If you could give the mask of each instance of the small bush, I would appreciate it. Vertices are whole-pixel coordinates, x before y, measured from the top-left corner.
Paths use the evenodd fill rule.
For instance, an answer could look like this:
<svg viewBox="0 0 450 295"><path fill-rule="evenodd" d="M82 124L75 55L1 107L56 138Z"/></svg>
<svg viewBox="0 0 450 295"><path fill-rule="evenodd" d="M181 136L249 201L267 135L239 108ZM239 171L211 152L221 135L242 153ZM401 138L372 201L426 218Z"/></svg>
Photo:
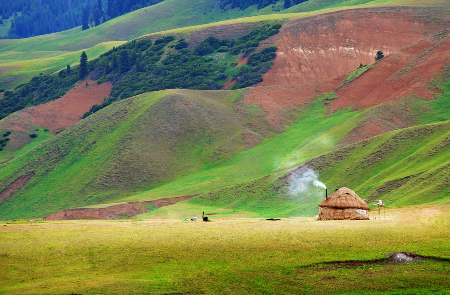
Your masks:
<svg viewBox="0 0 450 295"><path fill-rule="evenodd" d="M384 58L384 55L382 51L378 51L376 54L375 61L382 60L380 59Z"/></svg>
<svg viewBox="0 0 450 295"><path fill-rule="evenodd" d="M280 24L276 24L271 27L274 29L279 29L283 26Z"/></svg>
<svg viewBox="0 0 450 295"><path fill-rule="evenodd" d="M5 141L6 142L10 141L10 138L6 138L4 139Z"/></svg>
<svg viewBox="0 0 450 295"><path fill-rule="evenodd" d="M225 52L229 51L229 48L226 46L222 46L216 51L221 52Z"/></svg>
<svg viewBox="0 0 450 295"><path fill-rule="evenodd" d="M10 135L11 133L11 131L7 131L7 132L3 134L3 137L6 137Z"/></svg>
<svg viewBox="0 0 450 295"><path fill-rule="evenodd" d="M231 50L231 54L236 55L238 55L241 51L242 50L238 48L234 48Z"/></svg>
<svg viewBox="0 0 450 295"><path fill-rule="evenodd" d="M29 135L31 138L36 138L37 136L38 135L34 133Z"/></svg>
<svg viewBox="0 0 450 295"><path fill-rule="evenodd" d="M87 118L89 116L93 114L91 113L93 112L89 111L87 112L83 115L83 119Z"/></svg>
<svg viewBox="0 0 450 295"><path fill-rule="evenodd" d="M183 39L181 39L181 41L180 39L176 45L175 44L175 49L179 50L185 48L187 48L189 44Z"/></svg>

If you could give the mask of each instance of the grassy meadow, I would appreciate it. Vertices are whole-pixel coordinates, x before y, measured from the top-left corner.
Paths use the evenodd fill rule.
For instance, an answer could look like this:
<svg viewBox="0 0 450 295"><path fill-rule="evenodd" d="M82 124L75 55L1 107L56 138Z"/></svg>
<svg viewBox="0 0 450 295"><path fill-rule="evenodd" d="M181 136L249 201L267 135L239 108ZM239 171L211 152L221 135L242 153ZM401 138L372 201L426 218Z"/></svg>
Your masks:
<svg viewBox="0 0 450 295"><path fill-rule="evenodd" d="M290 218L275 222L252 218L220 218L211 216L212 222L184 222L179 219L154 220L136 219L125 221L75 221L41 222L17 221L12 223L0 222L0 294L127 294L134 293L157 294L173 293L196 294L330 294L349 293L362 294L400 294L425 293L448 294L450 286L448 279L450 272L450 262L427 260L405 264L372 264L357 266L344 266L335 263L322 264L335 261L380 259L393 252L413 252L420 255L450 258L450 248L448 232L450 225L450 205L435 205L431 206L407 207L386 210L386 219L365 221L315 221L311 218Z"/></svg>

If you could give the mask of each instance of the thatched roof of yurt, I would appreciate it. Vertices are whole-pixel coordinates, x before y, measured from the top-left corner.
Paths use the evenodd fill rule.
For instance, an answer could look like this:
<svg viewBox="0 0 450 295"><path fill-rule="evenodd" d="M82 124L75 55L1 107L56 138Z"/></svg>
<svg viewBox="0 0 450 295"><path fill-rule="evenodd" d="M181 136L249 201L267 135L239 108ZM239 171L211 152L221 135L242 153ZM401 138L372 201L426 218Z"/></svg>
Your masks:
<svg viewBox="0 0 450 295"><path fill-rule="evenodd" d="M350 208L355 208L368 210L369 208L367 204L352 190L346 187L342 187L330 195L319 204L320 207L339 208L339 209Z"/></svg>

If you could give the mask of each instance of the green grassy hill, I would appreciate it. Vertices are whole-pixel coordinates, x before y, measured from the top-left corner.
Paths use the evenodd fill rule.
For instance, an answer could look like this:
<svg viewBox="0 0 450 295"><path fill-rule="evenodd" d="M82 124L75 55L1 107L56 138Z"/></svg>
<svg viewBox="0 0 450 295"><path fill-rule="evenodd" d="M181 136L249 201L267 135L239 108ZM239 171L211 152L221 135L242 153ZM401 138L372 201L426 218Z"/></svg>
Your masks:
<svg viewBox="0 0 450 295"><path fill-rule="evenodd" d="M382 199L394 206L434 203L447 203L449 158L446 153L450 134L450 116L447 112L450 102L450 81L447 69L428 86L441 93L435 101L425 101L418 97L410 97L365 110L342 109L327 115L328 104L335 96L335 92L313 97L303 108L285 112L290 121L281 135L265 118L263 111L256 106L244 104L243 98L247 90L223 91L166 90L139 95L113 104L81 121L13 160L0 166L0 219L23 218L39 218L63 209L87 206L107 206L111 203L152 200L168 197L199 194L197 198L145 214L180 217L198 214L199 210L210 210L209 213L264 217L314 215L318 205L324 194L323 189L311 187L308 191L299 190L298 177L290 178L286 176L306 163L320 175L319 179L333 189L339 186L349 186L366 199ZM51 70L63 65L66 59L60 59L61 50L68 50L70 58L75 59L76 40L97 43L111 38L99 31L108 27L106 23L74 38L56 36L52 42L43 35L28 56L43 63L35 68L47 66L50 62L40 56L59 61ZM365 121L395 112L408 114L407 125L412 127L391 132L352 144L351 137ZM3 41L3 59L19 63L26 57L25 50L31 47L30 39L15 44L10 40ZM302 15L269 15L228 22L246 22L306 16ZM120 17L111 32L134 37L136 27L117 33L120 22L132 14ZM120 43L109 42L92 47L92 55L101 54L103 49ZM210 26L176 29L170 33L187 34ZM19 43L24 46L20 55L11 51ZM346 82L348 87L359 78L353 77ZM23 75L33 75L32 65ZM176 0L167 0L162 3L174 4ZM58 52L51 53L49 48L57 48ZM145 9L133 13L145 13ZM161 3L151 7L157 9ZM167 21L176 19L173 15Z"/></svg>
<svg viewBox="0 0 450 295"><path fill-rule="evenodd" d="M214 167L227 160L236 153L249 149L272 134L271 127L261 119L261 112L253 107L240 103L241 91L204 91L168 90L141 95L115 104L85 119L48 140L31 151L17 158L9 164L2 165L0 171L2 198L7 200L0 204L3 218L16 218L22 216L39 217L66 208L114 201L139 191L150 189L183 176ZM29 174L35 175L9 199L3 191L13 181ZM259 132L247 128L249 124L262 131ZM248 135L253 141L244 141L244 135ZM237 107L244 117L235 112Z"/></svg>
<svg viewBox="0 0 450 295"><path fill-rule="evenodd" d="M450 80L442 86L443 93L437 100L425 102L412 97L410 104L416 109L417 127L398 130L338 149L336 145L374 111L354 112L349 109L326 115L326 96L317 97L285 133L276 135L261 117L262 112L258 108L242 104L242 92L169 90L137 96L112 105L67 129L31 151L4 165L0 169L1 191L14 180L33 172L34 176L10 198L0 204L0 219L42 217L62 209L91 205L140 200L149 200L173 196L202 194L192 200L151 212L145 216L159 215L182 217L203 210L221 214L237 214L241 216L285 216L314 215L318 204L324 195L323 189L313 187L307 192L297 191L295 180L282 178L308 161L320 175L319 179L332 189L339 186L352 187L365 199L383 199L390 205L405 205L448 202L447 191L449 157L447 152L450 133L450 117L444 110L450 102ZM251 148L255 144L244 140L244 133L260 138L262 144ZM244 114L243 118L236 113L237 108Z"/></svg>
<svg viewBox="0 0 450 295"><path fill-rule="evenodd" d="M8 90L28 81L33 77L42 73L46 74L61 70L68 64L72 65L77 64L82 50L88 50L88 57L92 59L109 50L113 47L144 35L154 33L187 34L213 26L228 24L248 23L302 17L354 7L366 7L380 3L384 5L395 3L400 0L391 1L379 0L374 1L360 0L337 0L333 1L309 0L306 7L304 3L282 11L283 2L258 10L256 5L251 6L244 10L234 9L222 10L215 0L201 0L197 1L189 0L182 1L176 0L166 0L155 5L138 10L111 20L93 28L83 31L79 27L62 32L16 40L0 40L0 89Z"/></svg>
<svg viewBox="0 0 450 295"><path fill-rule="evenodd" d="M363 112L344 111L326 117L322 105L326 97L319 99L311 105L306 115L299 121L293 124L287 132L276 136L249 151L237 155L217 169L203 172L188 176L150 191L133 196L124 200L143 200L157 195L166 196L204 192L200 197L146 214L143 216L170 216L178 218L194 215L203 210L221 214L236 214L246 216L295 216L316 214L318 204L324 196L324 190L311 186L308 192L292 192L291 188L295 181L286 181L284 177L306 162L320 175L319 180L325 183L331 190L343 186L351 187L363 198L370 200L383 199L391 206L399 206L436 203L448 203L448 183L449 179L448 168L450 157L448 152L450 116L447 111L450 101L450 81L447 77L446 83L440 85L443 93L434 101L424 101L413 97L398 101L393 101ZM381 117L397 110L414 119L414 127L397 130L341 148L342 140L362 123L372 117Z"/></svg>

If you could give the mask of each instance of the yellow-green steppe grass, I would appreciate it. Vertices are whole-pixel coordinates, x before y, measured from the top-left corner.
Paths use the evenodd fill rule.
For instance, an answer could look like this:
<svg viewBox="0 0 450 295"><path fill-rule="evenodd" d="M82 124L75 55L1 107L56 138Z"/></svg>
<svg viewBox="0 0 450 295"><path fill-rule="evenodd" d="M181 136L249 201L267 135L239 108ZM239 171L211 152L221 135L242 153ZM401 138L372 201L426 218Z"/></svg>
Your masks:
<svg viewBox="0 0 450 295"><path fill-rule="evenodd" d="M0 52L0 88L7 88L11 86L16 86L29 81L32 77L41 74L39 73L49 74L66 68L67 65L74 66L79 64L80 57L83 50L79 50L77 51L42 51L20 52L10 51L4 52ZM112 41L98 44L88 49L84 50L90 59L94 59L96 58L105 52L124 43L123 41Z"/></svg>
<svg viewBox="0 0 450 295"><path fill-rule="evenodd" d="M450 224L450 205L436 205L386 210L386 220L354 221L315 221L311 218L284 219L276 222L257 219L214 219L210 222L184 222L180 220L83 221L68 221L37 223L0 224L0 294L129 294L134 293L157 294L176 292L194 294L262 294L339 293L384 292L399 290L394 294L440 291L449 290L450 263L443 261L433 261L429 260L407 264L380 264L357 267L342 267L331 264L316 264L331 261L376 259L393 252L406 251L423 255L450 258L449 228Z"/></svg>

